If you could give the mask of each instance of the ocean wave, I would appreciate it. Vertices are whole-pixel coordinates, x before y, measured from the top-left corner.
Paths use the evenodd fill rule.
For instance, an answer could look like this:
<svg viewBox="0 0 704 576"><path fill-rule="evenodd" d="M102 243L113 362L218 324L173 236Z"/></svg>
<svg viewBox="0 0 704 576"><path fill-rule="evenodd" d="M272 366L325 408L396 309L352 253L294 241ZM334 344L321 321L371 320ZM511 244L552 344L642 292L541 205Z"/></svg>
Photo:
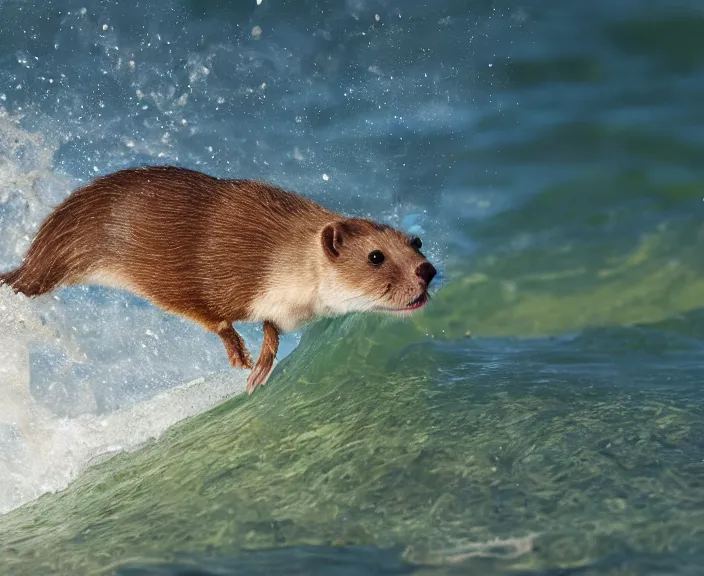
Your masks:
<svg viewBox="0 0 704 576"><path fill-rule="evenodd" d="M351 317L312 325L297 349L279 364L267 385L251 397L242 394L174 427L133 454L119 454L85 472L66 489L0 518L0 544L14 553L4 564L9 573L42 565L60 573L70 566L88 571L125 562L125 555L156 560L172 553L196 555L213 546L230 552L311 545L369 546L407 550L408 559L420 565L475 562L484 555L505 554L503 561L520 562L527 553L534 568L561 552L570 566L599 557L614 543L664 552L670 543L692 541L696 515L687 503L699 492L695 482L700 465L694 464L702 431L701 408L681 403L682 391L696 389L698 371L692 363L675 370L681 386L673 389L657 374L656 365L675 352L664 346L654 363L636 347L612 371L601 368L619 334L588 347L572 339L449 341L418 337L416 326L363 317ZM663 511L662 522L640 530L640 504ZM647 476L651 464L668 472L657 477ZM613 378L630 379L634 385L614 387ZM509 553L509 542L532 542ZM549 513L557 501L564 508L561 514ZM481 545L497 538L505 542L494 547ZM619 522L608 524L616 510L621 514ZM611 484L626 482L623 492Z"/></svg>

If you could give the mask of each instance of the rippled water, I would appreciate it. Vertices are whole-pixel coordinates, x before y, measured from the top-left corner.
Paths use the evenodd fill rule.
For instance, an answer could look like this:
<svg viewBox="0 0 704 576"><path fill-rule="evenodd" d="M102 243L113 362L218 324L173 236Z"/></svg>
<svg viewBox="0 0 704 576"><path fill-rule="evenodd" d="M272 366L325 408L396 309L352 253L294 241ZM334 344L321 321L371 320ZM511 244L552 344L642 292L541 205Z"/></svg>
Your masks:
<svg viewBox="0 0 704 576"><path fill-rule="evenodd" d="M32 303L0 292L0 512L0 560L6 574L610 574L698 574L704 564L704 266L700 255L704 232L704 12L697 2L501 2L348 0L344 2L65 2L0 4L0 265L16 265L42 217L79 182L118 168L145 163L179 163L221 176L265 178L348 213L369 215L421 234L426 251L442 271L442 283L427 309L410 321L356 316L318 323L285 339L276 370L266 387L250 398L240 395L247 372L229 370L218 340L125 294L79 287ZM258 327L243 327L250 350L262 344Z"/></svg>

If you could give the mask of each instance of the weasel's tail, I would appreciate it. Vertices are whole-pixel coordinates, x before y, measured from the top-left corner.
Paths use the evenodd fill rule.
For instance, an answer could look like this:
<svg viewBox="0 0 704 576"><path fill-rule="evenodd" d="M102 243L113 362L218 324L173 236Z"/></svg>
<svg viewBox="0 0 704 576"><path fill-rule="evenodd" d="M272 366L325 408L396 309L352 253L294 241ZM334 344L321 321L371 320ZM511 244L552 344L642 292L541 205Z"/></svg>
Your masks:
<svg viewBox="0 0 704 576"><path fill-rule="evenodd" d="M29 297L38 296L52 291L61 286L66 286L81 282L94 268L99 268L105 256L107 222L111 214L115 194L107 187L97 189L93 186L74 192L45 219L27 252L22 265L13 270L0 274L0 284L10 285L14 291Z"/></svg>
<svg viewBox="0 0 704 576"><path fill-rule="evenodd" d="M43 278L31 277L27 272L23 266L13 270L0 274L0 285L7 285L11 287L15 293L21 293L29 297L37 296L50 291L56 287L57 282L52 282L50 278L45 277Z"/></svg>
<svg viewBox="0 0 704 576"><path fill-rule="evenodd" d="M82 278L88 270L90 259L85 256L90 247L80 236L80 231L74 226L68 225L64 231L60 232L54 229L53 223L50 219L41 229L31 246L22 265L13 270L0 274L0 285L8 285L17 293L21 293L28 297L40 296L52 291L61 285L69 285Z"/></svg>
<svg viewBox="0 0 704 576"><path fill-rule="evenodd" d="M97 248L88 236L90 227L86 224L81 225L81 218L72 216L68 211L58 210L44 222L28 251L22 265L13 270L0 274L0 284L10 285L16 293L21 293L28 297L38 296L52 291L61 285L69 285L82 278L88 271L91 261L91 251Z"/></svg>
<svg viewBox="0 0 704 576"><path fill-rule="evenodd" d="M15 284L19 279L21 275L21 267L4 273L0 273L0 285L8 285L13 288Z"/></svg>

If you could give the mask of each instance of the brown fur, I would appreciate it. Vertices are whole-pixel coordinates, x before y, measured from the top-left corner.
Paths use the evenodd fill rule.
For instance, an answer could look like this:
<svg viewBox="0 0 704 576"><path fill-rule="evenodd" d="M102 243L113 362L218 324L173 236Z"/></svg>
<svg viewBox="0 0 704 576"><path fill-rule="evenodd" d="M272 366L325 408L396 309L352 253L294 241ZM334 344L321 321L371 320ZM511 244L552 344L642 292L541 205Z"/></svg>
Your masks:
<svg viewBox="0 0 704 576"><path fill-rule="evenodd" d="M239 321L263 321L265 334L263 349L248 381L248 393L267 379L277 350L279 333L290 330L317 316L342 314L353 311L380 310L403 313L409 302L426 293L427 283L418 280L417 269L426 260L403 233L371 221L341 216L301 196L264 183L247 180L221 180L196 171L174 167L146 167L119 171L95 180L74 192L45 219L21 266L0 276L0 282L30 297L45 294L62 285L94 283L127 289L169 312L193 320L221 337L232 366L252 369L252 361L232 323ZM372 250L382 250L386 257L382 266L371 266L367 257Z"/></svg>

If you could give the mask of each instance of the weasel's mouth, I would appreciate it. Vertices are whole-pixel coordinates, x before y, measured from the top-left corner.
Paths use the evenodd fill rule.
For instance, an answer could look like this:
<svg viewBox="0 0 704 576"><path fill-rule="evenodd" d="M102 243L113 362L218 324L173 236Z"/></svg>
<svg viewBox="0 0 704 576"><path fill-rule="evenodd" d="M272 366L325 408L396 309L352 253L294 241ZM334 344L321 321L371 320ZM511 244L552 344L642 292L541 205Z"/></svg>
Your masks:
<svg viewBox="0 0 704 576"><path fill-rule="evenodd" d="M415 310L423 307L427 303L428 297L427 291L422 293L422 294L410 302L403 310Z"/></svg>
<svg viewBox="0 0 704 576"><path fill-rule="evenodd" d="M428 292L424 291L421 295L409 302L406 306L398 308L399 307L375 306L374 308L375 310L388 312L393 313L403 313L420 309L428 302L429 298Z"/></svg>

